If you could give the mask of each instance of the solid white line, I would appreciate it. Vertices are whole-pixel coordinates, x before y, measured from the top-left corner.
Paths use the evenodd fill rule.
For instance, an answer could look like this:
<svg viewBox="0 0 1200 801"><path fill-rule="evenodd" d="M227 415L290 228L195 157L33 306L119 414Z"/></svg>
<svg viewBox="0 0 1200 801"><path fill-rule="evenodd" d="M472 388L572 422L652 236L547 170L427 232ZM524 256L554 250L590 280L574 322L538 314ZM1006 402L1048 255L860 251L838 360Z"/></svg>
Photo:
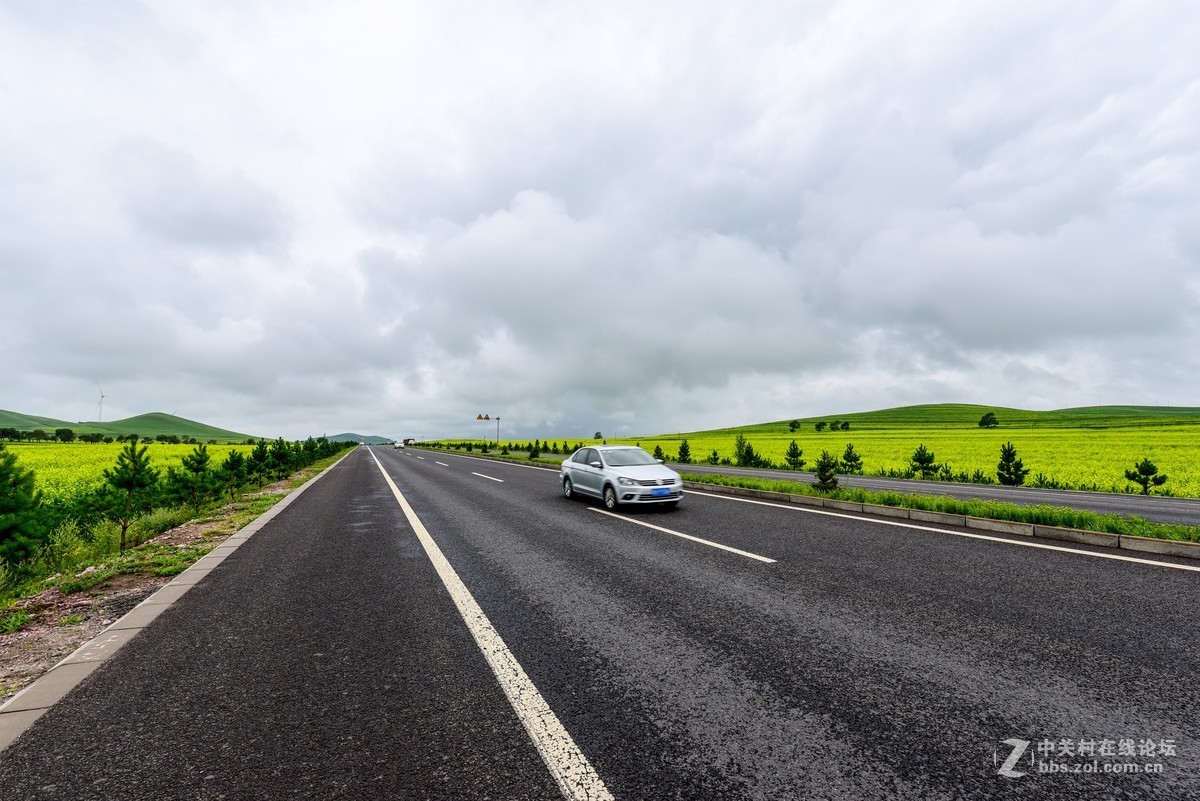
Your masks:
<svg viewBox="0 0 1200 801"><path fill-rule="evenodd" d="M611 801L613 797L585 756L580 750L509 649L377 458L376 463L466 624L512 706L565 797L582 801Z"/></svg>
<svg viewBox="0 0 1200 801"><path fill-rule="evenodd" d="M500 483L504 483L504 480L490 476L475 472L471 474L473 475L481 477Z"/></svg>
<svg viewBox="0 0 1200 801"><path fill-rule="evenodd" d="M816 509L793 505L754 500L692 490L686 490L690 494L701 495L708 498L772 507L794 511L850 519L875 524L951 535L968 538L1024 547L1055 551L1105 559L1114 560L1194 572L1200 572L1200 566L1183 565L1152 560L1097 552L1033 542L1028 542L903 522Z"/></svg>
<svg viewBox="0 0 1200 801"><path fill-rule="evenodd" d="M774 563L778 560L765 557L749 552L658 526L625 516L592 507L585 507L592 511L597 512L621 520L708 546L716 548L766 563Z"/></svg>

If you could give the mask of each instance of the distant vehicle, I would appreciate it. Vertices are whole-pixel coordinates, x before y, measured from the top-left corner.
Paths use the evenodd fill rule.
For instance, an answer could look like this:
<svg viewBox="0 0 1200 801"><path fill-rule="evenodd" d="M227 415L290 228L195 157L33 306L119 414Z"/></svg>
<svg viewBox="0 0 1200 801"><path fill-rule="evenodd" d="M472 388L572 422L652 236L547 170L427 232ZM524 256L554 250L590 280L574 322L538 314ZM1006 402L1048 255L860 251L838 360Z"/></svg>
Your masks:
<svg viewBox="0 0 1200 801"><path fill-rule="evenodd" d="M599 498L610 511L622 504L660 504L668 508L674 508L682 498L682 477L639 447L615 445L601 445L581 448L563 462L560 475L564 496L570 499L579 495Z"/></svg>
<svg viewBox="0 0 1200 801"><path fill-rule="evenodd" d="M396 442L392 445L394 449L404 449L405 447L405 443L403 442Z"/></svg>

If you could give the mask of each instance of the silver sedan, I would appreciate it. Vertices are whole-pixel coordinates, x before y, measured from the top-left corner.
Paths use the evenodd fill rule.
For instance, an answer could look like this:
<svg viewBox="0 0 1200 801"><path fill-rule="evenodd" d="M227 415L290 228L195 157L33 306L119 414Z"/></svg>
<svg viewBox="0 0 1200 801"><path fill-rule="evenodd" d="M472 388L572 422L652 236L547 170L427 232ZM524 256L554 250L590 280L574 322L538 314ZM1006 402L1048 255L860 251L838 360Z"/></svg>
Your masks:
<svg viewBox="0 0 1200 801"><path fill-rule="evenodd" d="M669 508L676 506L683 497L683 484L680 475L639 447L619 445L584 446L563 462L560 476L565 497L588 496L600 499L606 508L612 510L623 504L659 504Z"/></svg>

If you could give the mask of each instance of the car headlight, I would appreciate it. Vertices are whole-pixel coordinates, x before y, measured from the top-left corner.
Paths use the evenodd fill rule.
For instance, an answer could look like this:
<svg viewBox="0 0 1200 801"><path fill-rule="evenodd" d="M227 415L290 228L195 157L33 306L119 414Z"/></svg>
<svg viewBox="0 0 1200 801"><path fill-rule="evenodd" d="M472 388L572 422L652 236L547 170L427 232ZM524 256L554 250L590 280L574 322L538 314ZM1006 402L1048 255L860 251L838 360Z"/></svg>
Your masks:
<svg viewBox="0 0 1200 801"><path fill-rule="evenodd" d="M636 481L632 479L624 477L618 477L618 483L623 486L636 486Z"/></svg>

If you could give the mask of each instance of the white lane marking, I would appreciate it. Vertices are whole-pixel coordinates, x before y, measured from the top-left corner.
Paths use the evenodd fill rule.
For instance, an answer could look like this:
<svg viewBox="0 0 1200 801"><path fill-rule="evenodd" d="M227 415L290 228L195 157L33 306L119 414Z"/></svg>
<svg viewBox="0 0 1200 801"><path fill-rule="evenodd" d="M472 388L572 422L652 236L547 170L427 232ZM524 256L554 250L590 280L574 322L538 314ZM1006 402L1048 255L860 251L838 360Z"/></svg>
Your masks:
<svg viewBox="0 0 1200 801"><path fill-rule="evenodd" d="M774 563L778 560L773 559L704 539L648 523L625 516L592 507L585 507L592 511L597 512L614 518L705 545L733 553L766 563Z"/></svg>
<svg viewBox="0 0 1200 801"><path fill-rule="evenodd" d="M425 457L417 455L419 456L415 457L421 460L425 460Z"/></svg>
<svg viewBox="0 0 1200 801"><path fill-rule="evenodd" d="M1028 542L902 522L855 515L791 505L728 496L691 490L687 490L688 494L699 495L704 497L772 507L794 511L844 518L875 524L938 533L1025 547L1069 553L1098 558L1129 562L1194 572L1200 572L1200 566L1183 565L1133 557L1102 553L1034 542Z"/></svg>
<svg viewBox="0 0 1200 801"><path fill-rule="evenodd" d="M445 463L435 461L435 464L442 466L446 466L448 467L449 465Z"/></svg>
<svg viewBox="0 0 1200 801"><path fill-rule="evenodd" d="M485 461L494 464L500 464L527 469L532 469L542 471L559 473L562 469L546 466L531 465L500 458L492 458L472 456L465 456L460 454L448 453L446 455L454 458L471 459L477 461Z"/></svg>
<svg viewBox="0 0 1200 801"><path fill-rule="evenodd" d="M504 480L490 476L475 472L471 474L477 476L501 483L504 483Z"/></svg>
<svg viewBox="0 0 1200 801"><path fill-rule="evenodd" d="M613 796L518 662L377 458L376 463L466 624L512 706L565 797L582 801L611 801Z"/></svg>

